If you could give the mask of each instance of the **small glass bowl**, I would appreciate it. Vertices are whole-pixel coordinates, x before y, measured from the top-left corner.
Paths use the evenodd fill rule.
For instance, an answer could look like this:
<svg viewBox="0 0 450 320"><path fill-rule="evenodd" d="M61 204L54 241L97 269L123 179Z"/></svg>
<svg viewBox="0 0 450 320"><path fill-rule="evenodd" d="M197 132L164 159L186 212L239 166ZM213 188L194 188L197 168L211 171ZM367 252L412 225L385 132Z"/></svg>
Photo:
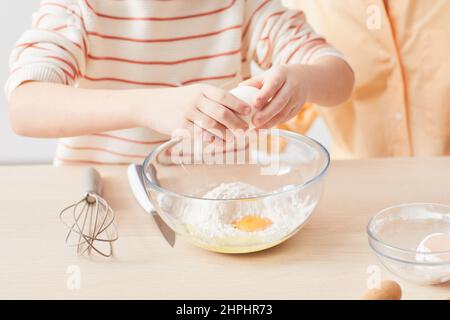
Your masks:
<svg viewBox="0 0 450 320"><path fill-rule="evenodd" d="M430 252L418 251L418 246L424 238L433 233L441 233L450 235L450 206L428 203L409 203L386 208L375 215L368 223L367 229L369 244L385 267L395 274L403 278L419 284L441 284L450 280L450 251Z"/></svg>

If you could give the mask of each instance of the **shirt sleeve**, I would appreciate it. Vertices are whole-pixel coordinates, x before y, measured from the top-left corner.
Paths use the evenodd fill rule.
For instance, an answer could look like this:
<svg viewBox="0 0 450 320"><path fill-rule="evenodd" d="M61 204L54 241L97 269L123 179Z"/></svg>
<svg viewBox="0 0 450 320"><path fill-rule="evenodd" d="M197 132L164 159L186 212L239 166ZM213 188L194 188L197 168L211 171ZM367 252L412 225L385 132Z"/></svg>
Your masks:
<svg viewBox="0 0 450 320"><path fill-rule="evenodd" d="M75 0L43 0L38 11L33 16L32 27L23 34L16 44L10 56L10 75L6 83L5 89L7 97L21 84L28 81L37 81L57 83L69 85L75 85L80 75L84 74L86 58L88 50L86 36L80 7Z"/></svg>
<svg viewBox="0 0 450 320"><path fill-rule="evenodd" d="M332 46L326 42L325 38L316 33L307 22L304 13L298 10L292 10L285 7L277 0L246 0L243 36L243 43L245 56L244 60L249 61L254 61L261 69L267 69L274 65L293 63L309 64L321 57L329 55L339 57L345 60L342 54Z"/></svg>

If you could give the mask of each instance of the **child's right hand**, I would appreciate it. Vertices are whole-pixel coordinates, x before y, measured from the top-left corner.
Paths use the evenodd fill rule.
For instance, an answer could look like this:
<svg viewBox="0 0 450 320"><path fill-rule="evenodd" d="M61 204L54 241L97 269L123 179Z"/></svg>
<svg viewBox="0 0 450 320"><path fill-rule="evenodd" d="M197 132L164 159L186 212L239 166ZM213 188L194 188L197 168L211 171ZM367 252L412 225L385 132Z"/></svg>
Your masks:
<svg viewBox="0 0 450 320"><path fill-rule="evenodd" d="M194 130L194 125L204 130L209 138L218 137L225 140L227 130L248 129L247 123L241 119L239 115L248 115L251 111L250 107L244 102L234 96L226 90L209 85L203 84L197 84L188 86L163 90L161 101L164 109L147 113L145 121L155 130L164 134L171 135L177 130L182 129Z"/></svg>

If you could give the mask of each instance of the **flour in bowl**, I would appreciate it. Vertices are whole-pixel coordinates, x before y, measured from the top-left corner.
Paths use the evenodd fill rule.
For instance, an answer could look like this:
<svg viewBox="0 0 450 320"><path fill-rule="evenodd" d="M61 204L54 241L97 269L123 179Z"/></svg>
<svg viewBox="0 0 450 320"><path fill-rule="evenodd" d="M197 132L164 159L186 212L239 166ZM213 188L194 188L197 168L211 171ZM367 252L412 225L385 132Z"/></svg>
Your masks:
<svg viewBox="0 0 450 320"><path fill-rule="evenodd" d="M266 191L252 185L237 181L239 182L224 183L217 186L203 195L201 200L192 201L185 209L182 220L192 236L206 244L221 246L249 246L267 243L274 243L282 240L307 220L316 203L299 191L291 191L258 198L254 198L267 193ZM226 201L215 201L206 199L222 199Z"/></svg>

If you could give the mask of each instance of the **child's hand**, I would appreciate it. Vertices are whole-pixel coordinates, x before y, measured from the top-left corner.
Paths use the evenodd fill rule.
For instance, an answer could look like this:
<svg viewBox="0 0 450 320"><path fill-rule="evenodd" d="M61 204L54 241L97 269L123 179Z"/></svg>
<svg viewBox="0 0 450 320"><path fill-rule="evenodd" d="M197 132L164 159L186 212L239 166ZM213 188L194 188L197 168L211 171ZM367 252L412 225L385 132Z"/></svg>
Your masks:
<svg viewBox="0 0 450 320"><path fill-rule="evenodd" d="M165 90L163 101L165 110L161 110L157 120L154 125L155 129L160 132L170 135L176 130L181 129L186 129L193 130L195 125L206 131L206 135L210 138L213 136L225 139L227 129L232 130L241 129L246 130L248 127L247 123L238 116L250 114L251 109L246 103L240 100L225 90L210 85L200 84Z"/></svg>
<svg viewBox="0 0 450 320"><path fill-rule="evenodd" d="M254 102L254 107L258 109L253 119L254 124L259 128L270 128L274 126L285 122L297 115L297 114L306 101L309 93L308 78L308 66L302 65L284 65L273 67L262 74L245 81L242 84L256 87L260 89L260 94Z"/></svg>

